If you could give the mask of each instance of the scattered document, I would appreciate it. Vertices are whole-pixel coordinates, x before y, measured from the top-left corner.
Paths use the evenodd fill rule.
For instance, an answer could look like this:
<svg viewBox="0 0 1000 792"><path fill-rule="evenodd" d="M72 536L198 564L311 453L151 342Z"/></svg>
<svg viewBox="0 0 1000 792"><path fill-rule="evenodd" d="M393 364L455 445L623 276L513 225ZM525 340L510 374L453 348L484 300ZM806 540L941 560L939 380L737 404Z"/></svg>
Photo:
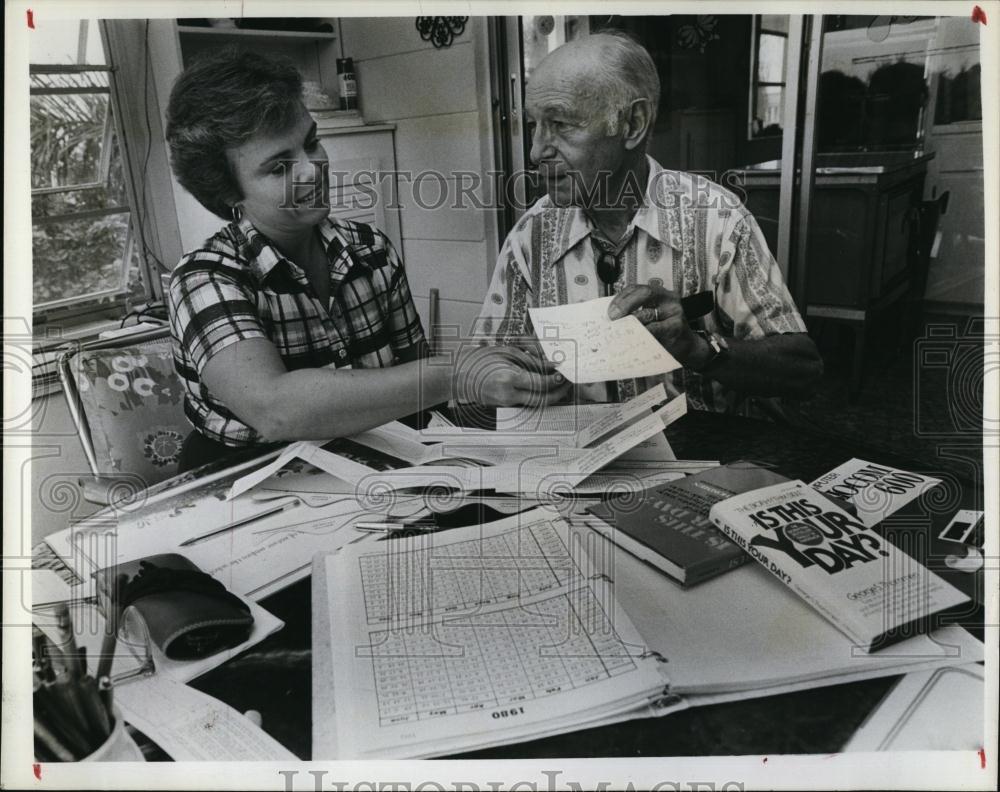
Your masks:
<svg viewBox="0 0 1000 792"><path fill-rule="evenodd" d="M874 526L939 483L939 479L853 458L815 480L811 485L816 490L848 501L853 504L862 523L869 528Z"/></svg>
<svg viewBox="0 0 1000 792"><path fill-rule="evenodd" d="M538 495L554 487L573 487L640 444L662 434L663 428L687 412L686 396L681 394L653 412L648 410L666 397L662 385L658 385L635 399L602 416L600 420L569 435L558 433L569 441L547 445L543 452L538 445L523 442L524 436L511 438L509 443L496 444L496 433L484 431L453 435L453 441L428 448L399 433L371 430L355 437L353 441L405 461L434 460L409 466L379 471L309 443L294 443L270 464L245 476L233 485L228 497L234 497L266 481L295 459L304 461L353 487L353 495L366 505L366 493L432 488L460 492L491 490L504 493L519 492ZM484 466L455 464L459 459L473 460L478 459L488 461ZM585 448L577 447L576 442L594 443L599 437L600 442ZM435 464L451 458L452 464Z"/></svg>
<svg viewBox="0 0 1000 792"><path fill-rule="evenodd" d="M429 513L424 500L390 493L368 491L364 503L355 496L340 497L320 505L310 505L301 498L293 507L274 513L269 503L255 500L250 493L225 501L226 486L213 497L201 498L175 509L166 502L161 510L146 509L140 517L132 515L106 518L99 514L61 532L49 536L46 540L80 577L88 580L92 572L109 565L166 552L177 552L179 545L231 523L237 527L180 548L181 553L236 594L256 601L307 576L313 554L322 550L332 550L358 538L352 526L358 521L382 521L388 518L418 518ZM255 513L268 515L253 520Z"/></svg>
<svg viewBox="0 0 1000 792"><path fill-rule="evenodd" d="M328 474L349 484L356 484L361 479L375 470L358 462L320 448L320 441L299 441L290 445L271 463L244 476L235 482L227 495L229 500L237 497L273 475L294 459L300 459L324 470Z"/></svg>
<svg viewBox="0 0 1000 792"><path fill-rule="evenodd" d="M617 414L625 405L613 402L546 406L542 408L529 409L521 407L497 408L497 432L505 434L514 432L513 436L531 437L538 433L543 436L547 433L563 433L574 438L574 442L579 442L579 434L586 431L587 426L606 420L608 415ZM623 463L642 462L673 462L676 458L665 435L660 433L644 441L620 457L618 461Z"/></svg>
<svg viewBox="0 0 1000 792"><path fill-rule="evenodd" d="M159 675L115 687L115 701L127 721L149 737L176 761L297 761L297 757L242 714L221 701L187 685Z"/></svg>
<svg viewBox="0 0 1000 792"><path fill-rule="evenodd" d="M408 757L430 756L550 734L615 716L646 716L652 703L669 695L663 663L651 653L609 593L606 579L578 547L571 544L568 525L553 511L542 508L496 522L367 548L349 548L334 556L318 556L314 571L315 608L324 608L331 640L323 642L323 651L333 651L332 680L316 680L313 686L333 684L339 758Z"/></svg>
<svg viewBox="0 0 1000 792"><path fill-rule="evenodd" d="M532 323L546 357L556 364L557 370L573 383L587 383L652 376L668 372L681 367L636 317L631 315L613 321L606 315L613 297L604 297L585 302L545 308L528 308Z"/></svg>

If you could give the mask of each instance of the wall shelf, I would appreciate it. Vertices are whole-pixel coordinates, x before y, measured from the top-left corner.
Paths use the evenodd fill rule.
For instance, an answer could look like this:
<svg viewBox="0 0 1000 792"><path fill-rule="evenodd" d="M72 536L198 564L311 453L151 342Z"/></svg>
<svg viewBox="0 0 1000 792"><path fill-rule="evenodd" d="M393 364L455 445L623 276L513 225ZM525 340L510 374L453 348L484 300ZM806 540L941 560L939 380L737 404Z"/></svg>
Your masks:
<svg viewBox="0 0 1000 792"><path fill-rule="evenodd" d="M271 39L277 39L319 41L332 41L337 37L335 32L322 32L267 30L232 28L221 28L190 26L177 26L178 33L182 35L195 35L209 37L227 38L264 37Z"/></svg>

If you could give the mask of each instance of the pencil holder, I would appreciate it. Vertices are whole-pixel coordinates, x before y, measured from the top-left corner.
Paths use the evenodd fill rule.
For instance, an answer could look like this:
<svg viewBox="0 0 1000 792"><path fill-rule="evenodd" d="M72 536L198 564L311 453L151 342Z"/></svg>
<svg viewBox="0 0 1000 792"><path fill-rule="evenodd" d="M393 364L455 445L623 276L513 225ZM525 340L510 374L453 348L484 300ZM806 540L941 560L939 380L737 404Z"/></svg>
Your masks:
<svg viewBox="0 0 1000 792"><path fill-rule="evenodd" d="M125 728L125 722L118 708L113 708L114 725L108 739L92 753L81 760L88 762L135 761L145 761L141 750Z"/></svg>

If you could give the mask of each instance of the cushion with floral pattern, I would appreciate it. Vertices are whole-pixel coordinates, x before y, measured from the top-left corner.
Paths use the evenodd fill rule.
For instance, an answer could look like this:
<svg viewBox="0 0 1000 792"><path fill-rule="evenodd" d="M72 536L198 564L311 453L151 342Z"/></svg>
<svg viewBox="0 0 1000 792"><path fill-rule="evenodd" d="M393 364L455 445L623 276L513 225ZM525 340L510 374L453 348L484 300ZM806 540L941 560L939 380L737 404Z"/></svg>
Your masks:
<svg viewBox="0 0 1000 792"><path fill-rule="evenodd" d="M169 337L131 347L82 351L71 363L83 411L89 426L99 471L106 475L139 475L147 486L176 474L181 444L192 428L184 415L182 386L174 370Z"/></svg>

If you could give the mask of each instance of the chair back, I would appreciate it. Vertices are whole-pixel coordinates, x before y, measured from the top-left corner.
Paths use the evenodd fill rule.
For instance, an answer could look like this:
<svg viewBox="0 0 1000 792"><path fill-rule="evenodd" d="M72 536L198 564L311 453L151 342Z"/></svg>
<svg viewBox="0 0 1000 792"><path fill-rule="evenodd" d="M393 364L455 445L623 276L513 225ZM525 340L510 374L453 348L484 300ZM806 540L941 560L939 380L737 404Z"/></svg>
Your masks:
<svg viewBox="0 0 1000 792"><path fill-rule="evenodd" d="M68 405L90 467L95 477L137 476L148 486L175 475L181 446L191 427L184 414L182 384L174 369L168 328L158 328L150 332L112 340L88 342L65 352L59 360L59 371Z"/></svg>

